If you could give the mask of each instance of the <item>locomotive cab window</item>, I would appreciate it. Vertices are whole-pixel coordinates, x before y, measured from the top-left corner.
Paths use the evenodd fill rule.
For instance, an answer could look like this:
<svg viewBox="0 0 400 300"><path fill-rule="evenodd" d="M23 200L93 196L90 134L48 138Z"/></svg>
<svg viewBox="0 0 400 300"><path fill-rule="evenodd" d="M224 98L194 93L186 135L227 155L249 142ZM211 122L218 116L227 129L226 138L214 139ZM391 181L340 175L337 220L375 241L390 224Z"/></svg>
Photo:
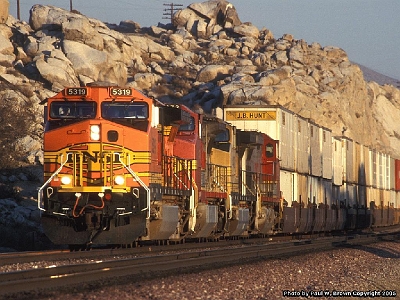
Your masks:
<svg viewBox="0 0 400 300"><path fill-rule="evenodd" d="M189 118L189 122L182 124L179 126L179 130L177 131L193 131L195 127L194 123L194 119L195 118L191 117Z"/></svg>
<svg viewBox="0 0 400 300"><path fill-rule="evenodd" d="M102 118L118 123L122 125L127 126L143 131L147 131L149 122L148 119L149 115L149 111L148 104L144 102L122 102L110 101L108 102L103 102L101 105L101 114Z"/></svg>
<svg viewBox="0 0 400 300"><path fill-rule="evenodd" d="M73 119L90 118L94 118L96 114L96 103L87 101L84 102L80 101L63 101L61 102L52 102L50 105L50 117L53 119Z"/></svg>
<svg viewBox="0 0 400 300"><path fill-rule="evenodd" d="M217 134L215 138L215 142L222 143L226 143L230 141L230 137L229 130L227 129L223 131L222 131Z"/></svg>
<svg viewBox="0 0 400 300"><path fill-rule="evenodd" d="M274 155L274 149L272 144L268 143L266 146L266 157L273 157Z"/></svg>
<svg viewBox="0 0 400 300"><path fill-rule="evenodd" d="M96 117L97 105L94 101L65 101L55 101L50 103L47 109L49 113L49 119L46 119L46 124L45 131L51 130L76 123L81 121L85 119L93 119Z"/></svg>
<svg viewBox="0 0 400 300"><path fill-rule="evenodd" d="M163 107L162 112L162 119L163 125L168 126L179 125L178 133L179 132L185 132L194 131L195 129L195 121L194 117L191 116L189 112L181 110L181 109L174 107Z"/></svg>
<svg viewBox="0 0 400 300"><path fill-rule="evenodd" d="M103 118L108 119L148 119L148 106L145 102L140 103L114 102L103 102L101 108L101 113Z"/></svg>

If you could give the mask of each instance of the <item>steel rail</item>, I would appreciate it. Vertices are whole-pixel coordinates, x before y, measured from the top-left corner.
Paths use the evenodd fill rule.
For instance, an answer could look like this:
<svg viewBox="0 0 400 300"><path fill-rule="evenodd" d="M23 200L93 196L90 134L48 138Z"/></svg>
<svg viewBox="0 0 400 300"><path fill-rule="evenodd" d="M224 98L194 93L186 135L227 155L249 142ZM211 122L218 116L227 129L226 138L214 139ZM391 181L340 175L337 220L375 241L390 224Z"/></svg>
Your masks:
<svg viewBox="0 0 400 300"><path fill-rule="evenodd" d="M214 267L218 265L235 264L258 259L281 258L306 253L333 249L338 246L342 247L372 243L382 240L389 234L381 235L354 236L351 240L343 236L330 239L312 240L306 240L301 242L283 243L268 245L253 245L236 248L205 250L171 254L139 257L127 259L100 261L84 264L71 265L4 273L0 273L0 295L26 292L79 284L86 282L91 282L109 278L114 278L128 276L141 276L145 274L158 274L165 271L170 271L179 269L183 270L194 267Z"/></svg>
<svg viewBox="0 0 400 300"><path fill-rule="evenodd" d="M218 242L187 243L181 244L157 246L153 245L145 245L137 248L93 249L90 251L81 251L71 252L67 250L31 251L27 252L20 252L0 253L0 266L47 261L56 261L74 259L94 259L98 260L105 257L136 255L145 255L149 253L159 253L165 251L173 251L196 250L200 248L204 249L208 248L213 249L234 246L257 244L270 244L272 248L274 244L278 244L283 242L304 243L309 240L325 238L330 238L328 237L318 237L308 234L304 234L298 237L292 236L272 236L265 238L256 238L233 240L222 240ZM386 232L378 233L363 233L366 235L388 233ZM348 239L351 239L353 235L343 236ZM337 236L335 237L339 238L342 236Z"/></svg>

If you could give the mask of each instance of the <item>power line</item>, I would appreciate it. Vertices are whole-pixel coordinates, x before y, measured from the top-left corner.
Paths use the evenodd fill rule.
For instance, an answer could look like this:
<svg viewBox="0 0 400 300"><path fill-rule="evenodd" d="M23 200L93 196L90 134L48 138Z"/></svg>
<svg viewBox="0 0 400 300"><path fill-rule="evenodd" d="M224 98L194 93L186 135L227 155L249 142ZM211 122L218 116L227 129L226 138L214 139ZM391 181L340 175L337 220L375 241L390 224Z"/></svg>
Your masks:
<svg viewBox="0 0 400 300"><path fill-rule="evenodd" d="M183 6L182 4L166 3L162 4L165 6L169 6L169 8L164 9L165 13L162 14L164 15L163 19L170 19L171 24L173 21L173 17L174 13L182 9L176 7L181 7ZM168 16L170 17L165 17Z"/></svg>

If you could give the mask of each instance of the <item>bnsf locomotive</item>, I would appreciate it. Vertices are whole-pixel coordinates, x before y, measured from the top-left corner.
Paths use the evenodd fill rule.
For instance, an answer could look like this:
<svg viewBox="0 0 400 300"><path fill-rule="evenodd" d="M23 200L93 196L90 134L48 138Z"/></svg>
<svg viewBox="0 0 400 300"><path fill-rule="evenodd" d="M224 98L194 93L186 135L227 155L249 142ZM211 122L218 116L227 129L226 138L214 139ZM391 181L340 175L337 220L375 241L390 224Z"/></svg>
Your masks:
<svg viewBox="0 0 400 300"><path fill-rule="evenodd" d="M398 223L399 217L392 202L386 207L378 204L371 209L339 198L343 193L343 174L339 185L335 190L334 174L312 176L310 162L311 156L322 158L323 151L313 154L312 138L304 142L307 155L307 171L300 173L287 167L288 161L282 161L282 153L295 150L289 143L290 138L280 135L268 134L263 130L246 125L258 118L260 126L266 122L263 117L278 119L275 112L230 112L230 122L196 113L181 104L164 104L145 96L135 89L96 84L84 87L66 88L48 100L45 112L44 157L44 183L38 193L38 205L42 213L42 224L45 232L53 243L74 245L109 244L131 245L143 241L181 241L185 239L213 239L282 233L319 232L371 226L378 218L383 226ZM291 191L301 195L304 189L304 199L287 199ZM294 178L297 173L296 182L288 182ZM229 121L229 114L224 118Z"/></svg>

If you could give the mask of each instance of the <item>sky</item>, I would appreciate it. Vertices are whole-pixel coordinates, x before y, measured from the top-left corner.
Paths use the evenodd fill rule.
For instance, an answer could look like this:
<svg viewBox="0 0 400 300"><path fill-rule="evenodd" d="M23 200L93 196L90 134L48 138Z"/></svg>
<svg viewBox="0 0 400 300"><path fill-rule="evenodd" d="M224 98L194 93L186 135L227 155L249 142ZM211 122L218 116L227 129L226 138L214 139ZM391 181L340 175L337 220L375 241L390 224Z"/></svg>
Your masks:
<svg viewBox="0 0 400 300"><path fill-rule="evenodd" d="M336 46L345 50L351 61L358 63L378 72L400 80L400 0L232 0L230 1L234 5L242 22L250 22L260 29L264 27L272 31L275 38L280 38L283 34L290 33L298 40L302 39L309 44L316 42L323 46ZM167 4L182 4L183 9L195 1L176 0L172 1L154 0L59 0L20 0L21 20L29 21L29 10L35 4L52 5L69 10L71 1L74 9L89 17L116 24L124 20L132 20L138 23L143 27L169 22L164 10L170 8ZM10 13L17 18L17 0L10 0Z"/></svg>

